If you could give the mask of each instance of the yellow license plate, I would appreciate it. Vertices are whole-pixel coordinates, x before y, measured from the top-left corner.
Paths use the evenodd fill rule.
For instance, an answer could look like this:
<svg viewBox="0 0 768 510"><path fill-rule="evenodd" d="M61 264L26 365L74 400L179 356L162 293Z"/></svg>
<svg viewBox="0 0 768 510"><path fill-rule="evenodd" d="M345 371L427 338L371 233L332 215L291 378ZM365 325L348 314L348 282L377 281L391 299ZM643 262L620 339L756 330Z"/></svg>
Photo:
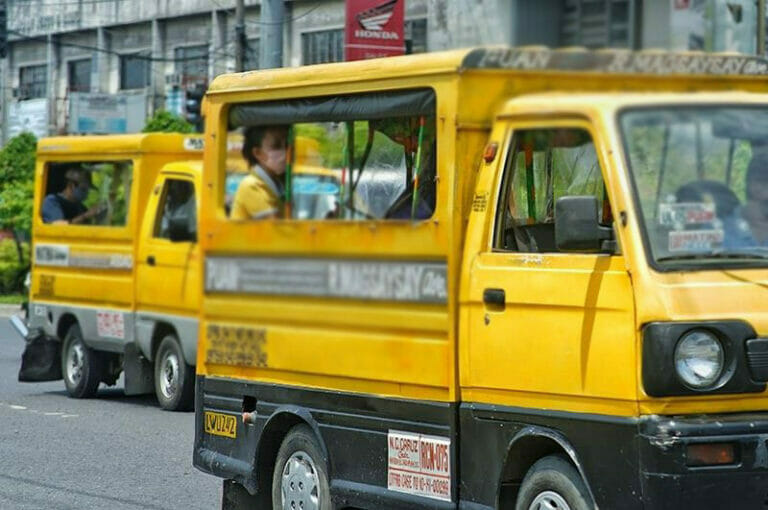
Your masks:
<svg viewBox="0 0 768 510"><path fill-rule="evenodd" d="M235 416L226 414L206 411L204 414L205 432L209 434L233 438L236 438L236 426L237 424Z"/></svg>

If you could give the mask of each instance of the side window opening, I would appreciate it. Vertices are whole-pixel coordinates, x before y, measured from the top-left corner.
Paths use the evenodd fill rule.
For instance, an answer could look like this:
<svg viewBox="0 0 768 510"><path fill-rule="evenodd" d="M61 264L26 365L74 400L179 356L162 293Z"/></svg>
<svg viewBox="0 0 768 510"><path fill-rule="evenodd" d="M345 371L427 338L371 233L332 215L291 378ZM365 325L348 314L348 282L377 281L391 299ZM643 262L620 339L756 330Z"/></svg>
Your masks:
<svg viewBox="0 0 768 510"><path fill-rule="evenodd" d="M167 179L164 185L160 202L156 215L153 234L155 238L170 239L171 221L182 221L186 226L186 235L188 239L195 239L197 234L196 200L194 186L190 181L178 179Z"/></svg>
<svg viewBox="0 0 768 510"><path fill-rule="evenodd" d="M436 149L434 92L426 90L411 91L236 105L230 115L230 125L242 125L230 133L229 145L236 145L239 138L248 171L245 176L237 179L228 172L225 203L231 219L281 218L299 220L424 220L433 216L436 205ZM284 124L258 125L268 113L273 120L285 120Z"/></svg>
<svg viewBox="0 0 768 510"><path fill-rule="evenodd" d="M40 212L44 223L119 227L127 225L131 192L133 163L129 161L84 161L80 162L70 162L50 163L47 167L45 193Z"/></svg>
<svg viewBox="0 0 768 510"><path fill-rule="evenodd" d="M557 252L554 229L555 201L564 196L593 196L597 198L602 224L610 224L612 220L606 191L596 151L589 133L582 129L556 129L519 130L514 134L510 155L506 164L496 222L497 227L494 242L494 250L538 253Z"/></svg>

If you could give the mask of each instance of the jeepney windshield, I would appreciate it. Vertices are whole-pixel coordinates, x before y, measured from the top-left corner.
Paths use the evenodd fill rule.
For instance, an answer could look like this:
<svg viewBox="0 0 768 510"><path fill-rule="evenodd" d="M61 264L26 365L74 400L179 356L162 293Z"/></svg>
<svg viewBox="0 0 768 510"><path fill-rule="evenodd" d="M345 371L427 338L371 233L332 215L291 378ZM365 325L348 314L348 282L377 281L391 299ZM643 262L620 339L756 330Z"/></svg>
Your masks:
<svg viewBox="0 0 768 510"><path fill-rule="evenodd" d="M659 268L670 270L701 269L720 267L768 267L768 105L742 106L697 106L650 107L626 110L619 117L629 167L640 209L640 215L653 261Z"/></svg>

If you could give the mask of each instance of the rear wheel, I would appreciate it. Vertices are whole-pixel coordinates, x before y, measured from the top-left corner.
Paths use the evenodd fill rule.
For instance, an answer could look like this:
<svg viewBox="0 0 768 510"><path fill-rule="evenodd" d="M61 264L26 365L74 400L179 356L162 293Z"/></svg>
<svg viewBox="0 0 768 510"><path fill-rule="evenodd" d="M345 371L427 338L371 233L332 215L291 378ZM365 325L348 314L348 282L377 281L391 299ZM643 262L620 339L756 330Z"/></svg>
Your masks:
<svg viewBox="0 0 768 510"><path fill-rule="evenodd" d="M163 338L155 357L154 383L157 399L162 408L171 411L187 411L193 409L194 399L194 381L195 369L185 362L178 340L174 335L170 334Z"/></svg>
<svg viewBox="0 0 768 510"><path fill-rule="evenodd" d="M79 325L74 323L68 330L64 338L62 349L62 372L66 389L70 397L77 398L89 398L95 396L103 374L103 363L100 354L85 345Z"/></svg>
<svg viewBox="0 0 768 510"><path fill-rule="evenodd" d="M592 510L594 507L588 491L580 475L572 464L560 456L553 455L541 459L534 464L524 478L517 499L516 510Z"/></svg>
<svg viewBox="0 0 768 510"><path fill-rule="evenodd" d="M327 464L319 444L312 430L306 425L302 424L292 428L286 436L278 452L273 477L272 492L273 510L332 510L329 486Z"/></svg>

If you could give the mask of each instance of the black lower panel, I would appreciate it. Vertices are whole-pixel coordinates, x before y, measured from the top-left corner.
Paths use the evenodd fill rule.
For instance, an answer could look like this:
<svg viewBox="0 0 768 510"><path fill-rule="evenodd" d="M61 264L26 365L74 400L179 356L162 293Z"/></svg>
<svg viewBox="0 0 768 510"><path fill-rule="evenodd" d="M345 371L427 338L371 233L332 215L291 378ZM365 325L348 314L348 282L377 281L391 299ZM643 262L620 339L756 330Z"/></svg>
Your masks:
<svg viewBox="0 0 768 510"><path fill-rule="evenodd" d="M388 490L388 432L397 431L447 438L451 440L450 463L455 481L457 464L456 433L457 410L454 404L406 400L230 380L200 377L197 381L194 465L203 471L241 483L253 494L265 496L271 489L272 462L286 431L301 421L308 423L317 433L326 452L334 502L338 507L405 509L432 508L439 509L456 508L452 503ZM237 417L235 438L205 432L204 415L205 411ZM241 417L244 410L255 412L255 422L246 424ZM456 501L456 485L452 484L452 501Z"/></svg>
<svg viewBox="0 0 768 510"><path fill-rule="evenodd" d="M599 507L609 509L628 509L643 508L642 495L638 473L638 431L637 420L606 416L465 403L460 408L460 469L462 480L461 494L462 502L466 507L495 508L499 499L511 505L519 484L532 462L554 450L559 439L577 461ZM507 479L503 490L499 490L499 481ZM509 450L512 450L509 465L505 465Z"/></svg>

